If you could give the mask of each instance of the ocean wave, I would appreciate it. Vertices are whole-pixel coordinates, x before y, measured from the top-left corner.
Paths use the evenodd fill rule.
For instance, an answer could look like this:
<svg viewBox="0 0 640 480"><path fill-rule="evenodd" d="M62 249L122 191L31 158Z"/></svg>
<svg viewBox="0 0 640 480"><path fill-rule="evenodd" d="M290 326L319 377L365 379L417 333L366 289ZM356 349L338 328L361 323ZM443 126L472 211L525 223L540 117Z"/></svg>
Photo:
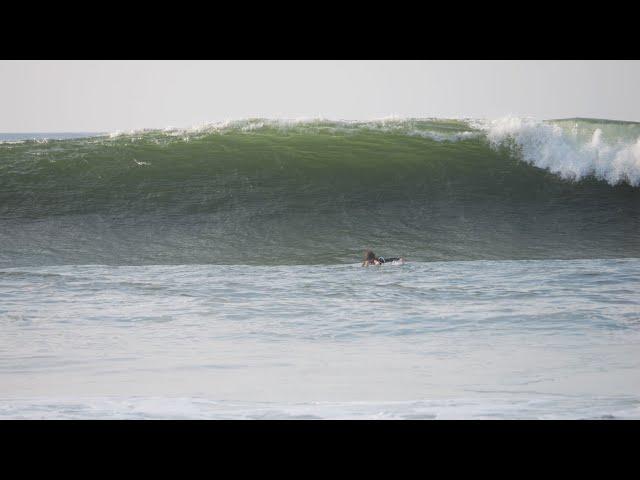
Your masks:
<svg viewBox="0 0 640 480"><path fill-rule="evenodd" d="M164 136L185 141L208 135L249 134L302 135L353 135L374 133L422 138L439 142L456 142L473 139L485 139L493 149L506 148L516 157L533 166L547 170L565 180L576 181L591 177L603 180L612 185L626 183L637 187L640 183L640 124L629 122L601 121L585 119L573 119L553 121L544 121L523 117L508 116L493 120L475 119L402 118L392 117L367 121L351 120L332 120L320 118L282 119L251 118L204 124L187 128L166 127L160 130L146 129L112 132L108 137L114 139L126 137L139 140L144 136ZM616 132L610 125L623 126Z"/></svg>
<svg viewBox="0 0 640 480"><path fill-rule="evenodd" d="M638 159L640 124L575 119L546 121L509 117L498 120L384 119L374 121L290 120L247 119L185 129L149 130L91 137L0 146L0 264L13 265L17 259L47 257L47 262L102 263L242 263L257 264L354 262L366 245L383 255L404 255L413 260L637 257L640 253L640 196Z"/></svg>
<svg viewBox="0 0 640 480"><path fill-rule="evenodd" d="M546 169L566 180L578 181L591 176L614 185L625 182L633 186L640 186L640 133L635 139L615 138L605 138L602 128L592 124L592 131L589 139L579 138L579 121L575 121L570 131L552 122L543 122L531 119L509 116L483 124L487 134L487 139L494 148L506 146L526 162L537 167Z"/></svg>

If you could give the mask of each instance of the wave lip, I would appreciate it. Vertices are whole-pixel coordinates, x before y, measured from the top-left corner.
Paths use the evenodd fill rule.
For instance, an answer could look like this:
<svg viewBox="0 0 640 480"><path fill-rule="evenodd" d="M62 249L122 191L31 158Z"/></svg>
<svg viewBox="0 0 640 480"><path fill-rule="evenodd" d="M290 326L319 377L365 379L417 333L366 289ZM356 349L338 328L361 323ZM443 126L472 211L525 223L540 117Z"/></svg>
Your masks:
<svg viewBox="0 0 640 480"><path fill-rule="evenodd" d="M640 123L576 118L543 121L526 117L507 116L494 120L465 118L461 119L413 118L392 117L370 120L331 120L323 118L282 119L252 118L225 121L200 125L189 128L142 129L125 132L119 131L108 134L109 138L156 136L177 138L184 141L210 135L256 134L269 135L318 135L345 136L363 134L395 135L419 138L440 142L456 142L475 139L485 139L493 149L506 148L514 155L531 165L547 170L565 180L576 181L591 177L605 181L611 185L626 183L635 187L640 186Z"/></svg>
<svg viewBox="0 0 640 480"><path fill-rule="evenodd" d="M341 136L368 133L393 134L425 138L437 141L457 141L481 136L482 132L473 129L467 119L414 118L390 117L368 120L332 120L320 117L316 118L276 119L258 117L201 124L187 128L169 127L162 129L136 129L127 131L117 130L106 135L112 139L127 137L150 135L158 135L168 137L178 137L184 139L209 135L241 134L304 135L328 135Z"/></svg>
<svg viewBox="0 0 640 480"><path fill-rule="evenodd" d="M633 140L618 138L605 138L602 127L592 128L591 137L585 140L580 134L579 129L592 121L576 120L570 131L561 126L563 121L543 122L521 117L508 116L484 124L488 141L495 148L506 147L527 163L547 170L566 180L578 181L592 176L613 185L625 182L635 187L640 186L640 135Z"/></svg>

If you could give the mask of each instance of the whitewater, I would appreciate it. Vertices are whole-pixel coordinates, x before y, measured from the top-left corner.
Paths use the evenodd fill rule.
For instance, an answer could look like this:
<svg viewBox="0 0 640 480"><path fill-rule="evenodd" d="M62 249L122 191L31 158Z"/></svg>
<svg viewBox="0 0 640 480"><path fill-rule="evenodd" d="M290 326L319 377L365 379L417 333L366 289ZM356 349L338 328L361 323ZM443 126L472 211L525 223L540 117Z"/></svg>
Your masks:
<svg viewBox="0 0 640 480"><path fill-rule="evenodd" d="M640 416L640 123L591 119L538 120L511 116L493 120L414 118L390 118L372 121L244 119L192 127L93 134L0 134L0 418L222 418L261 419L636 418ZM365 247L385 256L405 256L407 264L362 268L359 263Z"/></svg>

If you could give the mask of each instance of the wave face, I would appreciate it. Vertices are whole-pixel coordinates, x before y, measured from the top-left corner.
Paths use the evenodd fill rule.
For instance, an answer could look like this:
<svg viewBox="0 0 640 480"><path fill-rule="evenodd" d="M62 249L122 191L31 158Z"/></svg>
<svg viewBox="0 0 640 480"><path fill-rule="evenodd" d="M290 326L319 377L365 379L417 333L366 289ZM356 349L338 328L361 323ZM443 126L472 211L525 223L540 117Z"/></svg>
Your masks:
<svg viewBox="0 0 640 480"><path fill-rule="evenodd" d="M636 257L640 252L640 123L572 119L541 122L509 116L495 121L416 119L393 119L367 122L244 120L187 129L149 130L75 139L0 142L0 261L1 265L82 264L326 264L358 261L365 246L382 255L404 255L418 261L443 260Z"/></svg>

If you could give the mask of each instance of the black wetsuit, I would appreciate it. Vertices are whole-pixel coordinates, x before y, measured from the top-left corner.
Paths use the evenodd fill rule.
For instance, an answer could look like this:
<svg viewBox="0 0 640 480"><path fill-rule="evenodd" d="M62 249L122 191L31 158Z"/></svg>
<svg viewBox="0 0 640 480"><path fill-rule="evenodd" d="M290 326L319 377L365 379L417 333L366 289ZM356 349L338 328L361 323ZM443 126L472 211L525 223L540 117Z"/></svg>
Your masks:
<svg viewBox="0 0 640 480"><path fill-rule="evenodd" d="M389 263L394 261L398 261L402 258L398 257L392 257L388 258L382 257L378 257L378 261L381 263Z"/></svg>

